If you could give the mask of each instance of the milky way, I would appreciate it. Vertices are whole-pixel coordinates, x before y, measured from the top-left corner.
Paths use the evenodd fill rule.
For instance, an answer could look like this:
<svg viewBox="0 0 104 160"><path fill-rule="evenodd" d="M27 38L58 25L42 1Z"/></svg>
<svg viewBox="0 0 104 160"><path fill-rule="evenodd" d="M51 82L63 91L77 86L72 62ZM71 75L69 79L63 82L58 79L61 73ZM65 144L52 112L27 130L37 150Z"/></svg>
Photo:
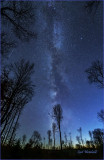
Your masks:
<svg viewBox="0 0 104 160"><path fill-rule="evenodd" d="M102 96L103 98L102 90L100 90L93 85L89 85L85 71L89 67L91 63L97 59L102 60L103 56L103 16L102 2L100 5L95 16L88 14L85 10L84 6L86 2L59 2L51 1L49 2L33 2L37 9L35 12L36 16L36 21L33 27L38 34L37 39L32 41L28 43L22 43L14 50L10 59L12 61L19 59L23 57L35 63L35 72L32 79L36 86L35 90L35 94L31 102L25 107L21 116L20 123L20 128L17 132L17 136L21 136L25 133L29 139L34 130L38 130L43 137L47 137L47 130L51 128L52 124L52 120L49 114L52 110L53 105L59 103L61 104L63 111L62 132L62 136L64 139L64 132L66 132L68 136L70 131L72 134L73 141L75 141L75 137L78 133L77 134L77 129L82 126L83 134L84 138L88 136L88 131L93 129L102 127L102 124L98 121L97 116L98 111L103 108L103 103ZM58 138L58 132L57 135Z"/></svg>

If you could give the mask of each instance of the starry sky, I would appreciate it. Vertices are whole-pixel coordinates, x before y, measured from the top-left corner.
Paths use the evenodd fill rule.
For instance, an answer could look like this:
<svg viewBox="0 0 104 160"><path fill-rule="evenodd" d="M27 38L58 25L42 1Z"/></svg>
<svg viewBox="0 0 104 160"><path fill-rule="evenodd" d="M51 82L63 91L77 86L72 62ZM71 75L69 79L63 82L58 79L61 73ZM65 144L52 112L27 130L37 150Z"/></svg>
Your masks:
<svg viewBox="0 0 104 160"><path fill-rule="evenodd" d="M103 6L101 2L94 16L94 13L89 14L84 8L85 2L74 2L69 1L65 2L60 1L56 2L56 1L41 2L33 2L37 9L35 11L35 22L32 27L38 35L36 40L35 38L29 42L20 42L17 48L13 49L7 61L11 61L12 62L17 60L23 58L27 59L35 63L35 72L32 78L36 86L35 90L35 94L31 101L25 106L19 121L20 127L17 131L17 136L20 137L25 133L29 139L35 129L40 132L42 136L47 138L47 130L52 129L52 123L53 121L49 114L52 112L52 109L55 104L61 104L63 111L63 120L61 124L62 133L62 137L64 140L64 133L65 131L69 139L69 132L73 133L72 134L72 138L73 142L76 142L76 136L80 133L76 132L79 127L83 127L82 128L83 139L89 139L88 131L97 128L102 128L102 123L98 121L97 117L97 113L103 108L103 93L102 89L98 89L95 85L89 85L87 77L85 71L91 64L95 60L103 60ZM57 132L57 143L59 143L59 136Z"/></svg>

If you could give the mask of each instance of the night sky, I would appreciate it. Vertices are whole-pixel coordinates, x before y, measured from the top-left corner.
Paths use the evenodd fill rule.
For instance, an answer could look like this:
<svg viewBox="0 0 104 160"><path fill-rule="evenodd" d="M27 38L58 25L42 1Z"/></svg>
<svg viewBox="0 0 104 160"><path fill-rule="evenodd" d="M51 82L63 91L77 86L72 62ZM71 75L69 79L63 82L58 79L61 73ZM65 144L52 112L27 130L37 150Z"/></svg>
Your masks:
<svg viewBox="0 0 104 160"><path fill-rule="evenodd" d="M102 89L98 89L94 84L90 85L88 82L87 76L85 72L86 69L91 66L91 63L96 60L103 60L103 6L101 2L94 16L93 12L90 14L84 9L85 2L33 2L37 9L35 11L35 23L32 27L37 34L37 39L34 39L27 43L21 42L18 47L12 50L7 61L15 62L19 59L24 58L29 60L35 63L35 72L32 78L36 86L35 90L35 94L30 103L25 106L20 119L20 127L17 131L17 136L20 137L25 133L29 139L35 129L40 132L42 136L47 138L47 130L52 129L52 119L48 113L51 113L54 104L61 104L63 111L63 119L61 127L62 131L62 137L64 140L64 131L69 137L69 132L73 133L72 134L72 140L75 142L78 134L77 129L82 126L83 139L89 139L88 131L97 128L101 128L103 127L102 123L98 121L97 114L103 107L103 93ZM57 133L57 143L58 141L59 133Z"/></svg>

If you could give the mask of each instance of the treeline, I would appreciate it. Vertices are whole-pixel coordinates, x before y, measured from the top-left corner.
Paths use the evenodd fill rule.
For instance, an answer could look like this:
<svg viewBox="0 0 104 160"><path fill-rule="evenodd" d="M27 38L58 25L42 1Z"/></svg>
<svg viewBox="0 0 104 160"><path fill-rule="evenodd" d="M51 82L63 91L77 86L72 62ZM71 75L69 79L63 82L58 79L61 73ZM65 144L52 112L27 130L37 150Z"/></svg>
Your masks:
<svg viewBox="0 0 104 160"><path fill-rule="evenodd" d="M103 129L95 129L92 131L88 131L90 140L87 140L83 139L82 133L82 129L81 127L77 130L79 134L79 135L76 136L76 139L78 143L74 145L71 137L71 133L69 133L69 136L64 132L64 137L60 136L61 134L61 127L62 129L61 122L63 117L62 112L63 114L61 105L58 104L53 107L52 118L54 118L55 122L52 123L52 129L47 131L47 137L42 137L40 133L38 131L34 131L32 135L28 141L25 134L24 136L23 134L22 138L16 139L16 137L15 136L8 140L8 136L5 142L3 138L2 142L2 146L17 146L21 148L22 149L49 149L54 150L61 149L72 149L77 148L75 149L90 148L103 148L104 139L103 138ZM56 133L59 132L60 140L60 145L59 147L56 143ZM69 139L67 138L69 137Z"/></svg>

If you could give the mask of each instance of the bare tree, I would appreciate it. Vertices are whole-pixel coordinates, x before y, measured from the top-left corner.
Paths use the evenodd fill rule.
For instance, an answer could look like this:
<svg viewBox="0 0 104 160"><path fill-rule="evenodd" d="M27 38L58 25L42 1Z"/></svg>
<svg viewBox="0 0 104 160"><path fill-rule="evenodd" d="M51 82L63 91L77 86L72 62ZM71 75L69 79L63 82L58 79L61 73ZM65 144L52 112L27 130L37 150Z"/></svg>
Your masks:
<svg viewBox="0 0 104 160"><path fill-rule="evenodd" d="M80 136L76 136L76 140L77 140L79 145L81 145L81 143Z"/></svg>
<svg viewBox="0 0 104 160"><path fill-rule="evenodd" d="M65 147L67 147L67 142L68 142L66 133L64 133L65 143Z"/></svg>
<svg viewBox="0 0 104 160"><path fill-rule="evenodd" d="M26 136L25 133L22 137L22 146L24 149L24 147L26 143Z"/></svg>
<svg viewBox="0 0 104 160"><path fill-rule="evenodd" d="M82 128L81 127L78 129L77 130L80 134L80 138L82 145L83 145L82 132Z"/></svg>
<svg viewBox="0 0 104 160"><path fill-rule="evenodd" d="M69 143L69 147L72 148L73 144L71 135L71 131L69 134L70 138Z"/></svg>
<svg viewBox="0 0 104 160"><path fill-rule="evenodd" d="M93 138L92 133L93 132L89 131L90 140L93 141Z"/></svg>
<svg viewBox="0 0 104 160"><path fill-rule="evenodd" d="M47 131L48 139L48 147L50 147L51 141L51 130L49 130Z"/></svg>
<svg viewBox="0 0 104 160"><path fill-rule="evenodd" d="M56 123L52 123L53 136L54 142L54 150L55 148L55 135L57 128Z"/></svg>
<svg viewBox="0 0 104 160"><path fill-rule="evenodd" d="M88 68L85 72L87 73L88 77L90 83L95 83L98 87L103 88L104 86L103 79L104 81L103 70L103 63L99 61L96 61L92 63L91 67Z"/></svg>
<svg viewBox="0 0 104 160"><path fill-rule="evenodd" d="M53 117L56 121L58 126L60 137L60 145L62 151L61 135L61 122L63 118L62 113L62 109L60 104L58 104L54 106L53 109Z"/></svg>
<svg viewBox="0 0 104 160"><path fill-rule="evenodd" d="M38 131L34 131L32 136L31 139L33 142L33 147L41 147L41 141L42 139L40 133Z"/></svg>
<svg viewBox="0 0 104 160"><path fill-rule="evenodd" d="M1 4L1 19L2 25L1 47L2 54L4 54L10 51L11 48L14 47L17 42L16 39L17 38L23 41L23 40L26 41L31 39L29 38L33 38L37 36L36 35L32 30L31 26L34 22L35 21L34 8L35 10L34 4L33 2L17 1L2 1ZM11 41L11 36L13 40L14 39L16 40Z"/></svg>
<svg viewBox="0 0 104 160"><path fill-rule="evenodd" d="M104 135L103 130L98 128L99 129L94 129L93 133L92 131L93 135L94 142L97 147L102 146L103 146L104 140Z"/></svg>
<svg viewBox="0 0 104 160"><path fill-rule="evenodd" d="M93 135L92 131L89 131L90 141L92 147L94 147L93 139Z"/></svg>
<svg viewBox="0 0 104 160"><path fill-rule="evenodd" d="M9 132L13 130L11 138L12 138L13 135L20 116L22 111L24 107L31 99L34 93L34 86L31 80L31 76L33 72L34 66L34 64L30 64L28 60L26 63L23 59L21 61L10 65L9 66L3 69L1 77L1 126L2 130L1 131L1 135L5 134L4 135L4 137L9 134Z"/></svg>
<svg viewBox="0 0 104 160"><path fill-rule="evenodd" d="M104 123L104 110L103 109L99 112L98 113L98 119L102 122Z"/></svg>

